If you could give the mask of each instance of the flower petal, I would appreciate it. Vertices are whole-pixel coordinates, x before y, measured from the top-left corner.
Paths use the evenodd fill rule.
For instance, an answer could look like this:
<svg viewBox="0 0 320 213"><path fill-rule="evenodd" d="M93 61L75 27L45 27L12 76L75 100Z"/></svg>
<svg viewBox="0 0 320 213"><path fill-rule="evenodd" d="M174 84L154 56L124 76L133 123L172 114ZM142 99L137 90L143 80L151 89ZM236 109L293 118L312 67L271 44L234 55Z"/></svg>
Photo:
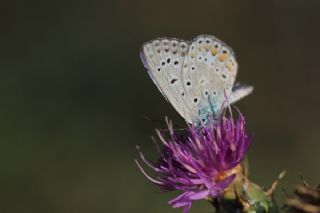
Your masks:
<svg viewBox="0 0 320 213"><path fill-rule="evenodd" d="M188 196L190 200L199 200L204 198L208 196L209 195L209 191L207 190L203 190L198 192L193 192Z"/></svg>

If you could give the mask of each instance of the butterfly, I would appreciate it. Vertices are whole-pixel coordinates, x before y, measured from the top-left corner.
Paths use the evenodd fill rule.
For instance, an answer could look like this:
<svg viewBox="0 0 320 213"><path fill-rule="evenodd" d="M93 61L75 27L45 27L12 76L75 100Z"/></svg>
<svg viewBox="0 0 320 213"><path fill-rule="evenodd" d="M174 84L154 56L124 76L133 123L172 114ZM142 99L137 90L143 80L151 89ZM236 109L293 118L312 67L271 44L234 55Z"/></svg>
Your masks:
<svg viewBox="0 0 320 213"><path fill-rule="evenodd" d="M237 74L238 66L233 50L223 42L211 35L201 35L190 41L185 41L181 39L171 38L160 38L144 43L141 49L140 54L141 59L151 78L166 99L187 122L194 124L207 123L212 115L216 119L217 119L226 101L231 104L250 94L253 90L252 86L235 83L235 79Z"/></svg>

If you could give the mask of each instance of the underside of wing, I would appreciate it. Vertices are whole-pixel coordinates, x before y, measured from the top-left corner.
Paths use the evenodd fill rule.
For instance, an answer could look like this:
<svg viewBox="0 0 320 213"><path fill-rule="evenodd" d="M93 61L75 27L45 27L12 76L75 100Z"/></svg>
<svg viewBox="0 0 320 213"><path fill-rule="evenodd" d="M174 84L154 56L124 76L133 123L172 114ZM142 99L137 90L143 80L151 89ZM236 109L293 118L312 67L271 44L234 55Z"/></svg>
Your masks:
<svg viewBox="0 0 320 213"><path fill-rule="evenodd" d="M183 88L182 75L181 71L183 62L186 55L189 47L189 43L185 41L172 38L160 38L149 42L145 43L142 48L140 55L145 67L148 71L151 78L164 96L173 106L178 112L186 121L191 122L190 111L185 102L184 98L186 94Z"/></svg>
<svg viewBox="0 0 320 213"><path fill-rule="evenodd" d="M183 72L183 81L187 96L186 102L193 113L192 121L193 123L206 122L211 114L214 118L218 117L226 97L230 95L237 72L237 63L232 49L215 37L207 35L201 35L194 39L190 46L188 53L185 59L182 74Z"/></svg>
<svg viewBox="0 0 320 213"><path fill-rule="evenodd" d="M161 38L150 41L144 44L141 51L141 58L151 78L165 97L185 120L190 123L196 124L208 122L209 116L216 118L220 116L221 109L226 102L233 103L252 92L253 87L234 87L238 66L233 50L223 42L213 36L207 35L200 35L191 42L181 40L173 38Z"/></svg>
<svg viewBox="0 0 320 213"><path fill-rule="evenodd" d="M232 104L238 101L244 97L252 93L254 88L253 87L253 86L248 85L237 82L234 86L233 85L232 92L228 100L230 104Z"/></svg>

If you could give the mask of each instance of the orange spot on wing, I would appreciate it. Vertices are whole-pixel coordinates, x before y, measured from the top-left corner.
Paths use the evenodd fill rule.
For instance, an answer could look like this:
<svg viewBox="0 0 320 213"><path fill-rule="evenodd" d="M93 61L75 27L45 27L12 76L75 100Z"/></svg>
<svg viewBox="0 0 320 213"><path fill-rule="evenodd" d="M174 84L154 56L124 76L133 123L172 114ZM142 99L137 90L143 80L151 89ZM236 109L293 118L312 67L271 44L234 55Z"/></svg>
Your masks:
<svg viewBox="0 0 320 213"><path fill-rule="evenodd" d="M229 64L226 64L227 69L230 71L234 70L233 69L233 65L231 63L227 63Z"/></svg>
<svg viewBox="0 0 320 213"><path fill-rule="evenodd" d="M219 56L219 60L222 62L226 60L228 56L228 55L224 53Z"/></svg>
<svg viewBox="0 0 320 213"><path fill-rule="evenodd" d="M215 47L212 47L211 50L212 55L216 55L218 51L217 50Z"/></svg>

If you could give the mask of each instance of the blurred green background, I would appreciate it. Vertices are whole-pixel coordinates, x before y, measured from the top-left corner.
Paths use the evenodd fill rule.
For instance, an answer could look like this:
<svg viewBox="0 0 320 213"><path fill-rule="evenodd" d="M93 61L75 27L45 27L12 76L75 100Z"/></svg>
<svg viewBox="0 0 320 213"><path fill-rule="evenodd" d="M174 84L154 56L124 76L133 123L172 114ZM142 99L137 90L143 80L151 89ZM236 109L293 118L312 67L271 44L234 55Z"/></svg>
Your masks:
<svg viewBox="0 0 320 213"><path fill-rule="evenodd" d="M161 124L145 120L143 116L162 121L166 114L177 123L183 124L183 120L165 100L149 78L143 67L139 57L139 50L143 42L161 36L191 39L199 34L212 34L223 40L235 50L240 67L237 80L255 85L254 93L237 104L246 116L249 130L255 133L255 140L249 152L251 179L267 188L283 168L289 172L276 193L279 200L285 197L281 189L292 190L302 174L313 185L320 183L320 121L320 82L320 27L320 0L267 0L263 1L249 0L235 1L199 0L142 0L42 1L1 2L0 17L1 28L0 39L0 211L8 213L63 213L182 212L171 208L165 203L176 194L162 194L139 173L133 161L136 156L135 144L139 144L147 155L155 160L155 152L150 137ZM211 206L205 202L196 202L191 212L211 212Z"/></svg>

